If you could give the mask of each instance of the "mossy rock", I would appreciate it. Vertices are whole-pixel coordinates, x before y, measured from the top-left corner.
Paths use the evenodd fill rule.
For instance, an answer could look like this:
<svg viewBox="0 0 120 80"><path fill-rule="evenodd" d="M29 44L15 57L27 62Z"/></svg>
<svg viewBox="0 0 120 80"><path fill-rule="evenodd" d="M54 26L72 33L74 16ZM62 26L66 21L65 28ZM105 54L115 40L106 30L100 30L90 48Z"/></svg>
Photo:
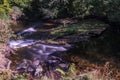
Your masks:
<svg viewBox="0 0 120 80"><path fill-rule="evenodd" d="M57 37L57 39L65 39L69 42L71 42L71 39L74 43L75 42L81 41L82 38L84 40L92 36L97 36L101 35L101 33L107 29L108 26L109 28L109 25L101 21L93 19L89 19L89 20L78 21L77 23L71 24L67 24L64 26L65 25L60 25L60 26L51 30L50 34L55 37Z"/></svg>

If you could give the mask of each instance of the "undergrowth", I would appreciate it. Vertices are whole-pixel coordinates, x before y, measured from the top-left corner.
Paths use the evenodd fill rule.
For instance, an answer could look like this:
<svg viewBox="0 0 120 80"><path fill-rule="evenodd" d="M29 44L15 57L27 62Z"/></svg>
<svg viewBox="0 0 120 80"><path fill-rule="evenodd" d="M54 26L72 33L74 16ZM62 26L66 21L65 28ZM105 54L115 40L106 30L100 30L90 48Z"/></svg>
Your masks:
<svg viewBox="0 0 120 80"><path fill-rule="evenodd" d="M119 76L118 78L114 76L114 70L112 70L112 69L109 62L106 62L106 63L102 68L96 69L92 71L87 71L83 73L83 72L77 70L75 65L73 62L70 66L68 72L64 72L64 71L60 69L56 69L57 72L61 73L61 77L62 78L58 79L57 80L119 80ZM32 80L30 79L41 80L56 80L56 79L54 79L54 77L52 78L48 78L47 76L43 76L39 78L35 79L36 78L32 78L32 77L29 73L17 74L14 73L14 75L11 70L5 70L1 72L0 75L0 80ZM115 75L118 76L120 75Z"/></svg>

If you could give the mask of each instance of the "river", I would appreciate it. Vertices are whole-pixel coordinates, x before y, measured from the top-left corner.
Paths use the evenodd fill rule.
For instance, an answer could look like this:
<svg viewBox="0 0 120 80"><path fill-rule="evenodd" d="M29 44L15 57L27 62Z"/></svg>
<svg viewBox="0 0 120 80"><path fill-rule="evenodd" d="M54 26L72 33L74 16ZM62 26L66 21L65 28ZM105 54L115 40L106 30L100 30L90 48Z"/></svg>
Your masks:
<svg viewBox="0 0 120 80"><path fill-rule="evenodd" d="M119 65L120 59L120 45L117 43L120 43L120 37L119 39L120 33L119 28L115 27L109 27L103 34L89 38L89 40L75 43L73 48L73 44L65 45L54 44L50 44L45 41L38 39L34 39L35 36L32 37L34 38L29 37L31 38L26 38L26 36L29 36L33 34L38 32L39 34L39 29L38 29L35 27L39 24L33 26L33 25L28 27L23 30L19 31L17 34L17 36L23 35L25 38L21 39L12 39L8 41L8 43L11 48L18 49L18 56L16 57L22 58L17 60L21 60L17 62L13 61L14 64L15 62L17 67L16 69L21 71L24 72L29 72L34 75L37 75L43 73L45 68L42 68L49 65L52 67L50 70L54 70L58 68L62 68L64 70L67 69L70 64L71 63L75 63L77 67L78 70L82 70L88 68L88 66L92 65L92 64L101 66L102 67L106 62L110 62L113 66L113 68L120 70L120 63ZM65 58L66 52L67 53L66 60ZM40 38L40 36L38 33L37 36L39 35ZM16 59L15 57L14 59ZM62 54L63 53L65 54ZM62 67L61 66L62 64Z"/></svg>

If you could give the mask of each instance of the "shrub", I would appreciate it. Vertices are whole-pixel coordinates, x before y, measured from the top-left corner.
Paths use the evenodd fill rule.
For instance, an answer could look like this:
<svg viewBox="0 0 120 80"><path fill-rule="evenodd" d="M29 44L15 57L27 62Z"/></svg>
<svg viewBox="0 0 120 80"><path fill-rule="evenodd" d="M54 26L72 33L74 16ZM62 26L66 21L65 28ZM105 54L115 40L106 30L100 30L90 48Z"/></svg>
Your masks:
<svg viewBox="0 0 120 80"><path fill-rule="evenodd" d="M106 17L112 22L120 22L119 15L120 17L120 1L118 0L9 0L9 2L6 0L1 0L0 3L0 17L3 18L8 18L9 14L9 9L10 11L11 7L15 8L15 7L19 10L17 13L16 9L14 9L17 15L21 16L21 13L23 16L23 13L26 14L26 15L28 19L39 18L56 18L71 17L84 18L85 16L89 16L91 15L101 17Z"/></svg>
<svg viewBox="0 0 120 80"><path fill-rule="evenodd" d="M75 17L78 17L83 18L85 16L90 15L90 10L91 10L93 6L90 4L91 0L72 0L74 1L69 1L69 6L68 4L70 16L71 15Z"/></svg>
<svg viewBox="0 0 120 80"><path fill-rule="evenodd" d="M8 19L9 17L9 12L11 9L9 4L7 0L2 0L4 1L0 1L0 18L3 19Z"/></svg>
<svg viewBox="0 0 120 80"><path fill-rule="evenodd" d="M60 17L64 15L65 15L64 12L66 8L66 4L68 3L68 0L37 0L35 1L33 0L30 5L29 8L25 9L24 13L25 12L30 18L31 16L31 15L35 17L51 18L55 18Z"/></svg>
<svg viewBox="0 0 120 80"><path fill-rule="evenodd" d="M90 16L91 15L101 17L107 17L110 22L120 22L120 17L119 19L120 15L120 7L119 9L120 5L120 1L118 0L76 0L72 1L69 1L69 7L68 5L69 12L67 13L70 13L74 18L74 16L78 17L83 18L86 16Z"/></svg>
<svg viewBox="0 0 120 80"><path fill-rule="evenodd" d="M108 19L112 22L118 22L119 24L120 21L120 17L119 19L120 15L120 1L119 0L115 0L114 2L114 0L110 0L109 5L108 3L108 8L107 15Z"/></svg>
<svg viewBox="0 0 120 80"><path fill-rule="evenodd" d="M27 7L29 7L32 0L10 0L10 4L11 6L15 6L20 8L22 10Z"/></svg>

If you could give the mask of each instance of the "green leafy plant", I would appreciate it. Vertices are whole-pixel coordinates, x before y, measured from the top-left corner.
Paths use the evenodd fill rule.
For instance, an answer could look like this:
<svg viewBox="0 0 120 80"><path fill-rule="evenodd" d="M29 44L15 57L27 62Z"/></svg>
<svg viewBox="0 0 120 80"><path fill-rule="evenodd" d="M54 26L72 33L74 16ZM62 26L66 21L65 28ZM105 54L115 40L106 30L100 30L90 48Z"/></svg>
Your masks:
<svg viewBox="0 0 120 80"><path fill-rule="evenodd" d="M11 9L9 2L7 0L3 0L3 2L4 3L0 4L0 18L3 19L9 19L9 12Z"/></svg>
<svg viewBox="0 0 120 80"><path fill-rule="evenodd" d="M90 15L90 10L94 7L90 4L91 0L73 0L75 1L70 1L71 4L69 5L72 7L69 8L71 12L69 12L73 15L75 15L75 17L85 18L83 17Z"/></svg>
<svg viewBox="0 0 120 80"><path fill-rule="evenodd" d="M61 69L57 68L59 69L56 69L56 71L62 73L60 74L65 75L67 73L65 72Z"/></svg>

